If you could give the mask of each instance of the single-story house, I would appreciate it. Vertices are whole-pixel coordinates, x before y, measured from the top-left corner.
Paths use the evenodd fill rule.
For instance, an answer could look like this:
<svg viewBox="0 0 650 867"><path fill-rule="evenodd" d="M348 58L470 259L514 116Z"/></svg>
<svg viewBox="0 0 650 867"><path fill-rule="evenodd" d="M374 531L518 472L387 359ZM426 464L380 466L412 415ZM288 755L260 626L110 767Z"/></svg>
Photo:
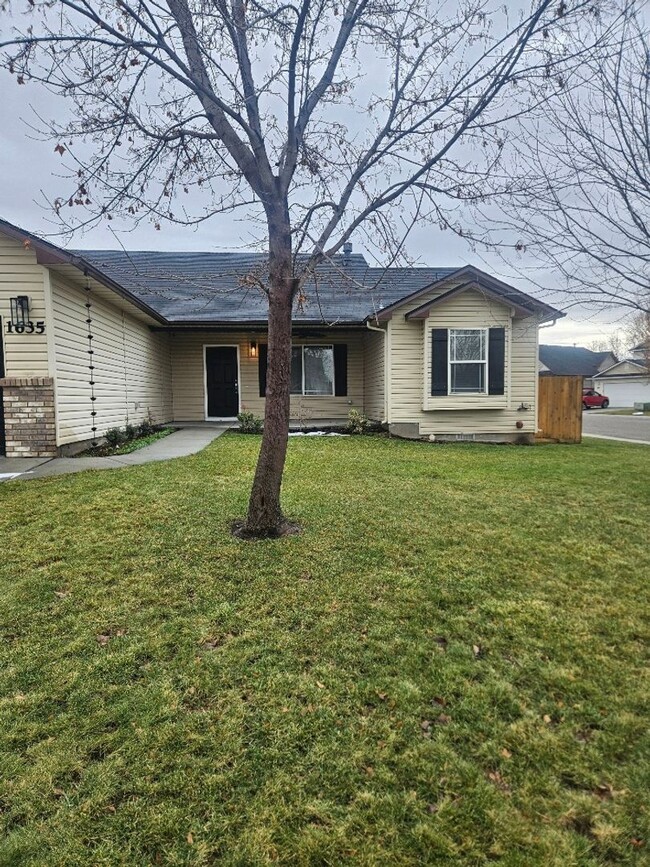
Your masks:
<svg viewBox="0 0 650 867"><path fill-rule="evenodd" d="M8 456L51 455L74 451L114 427L149 419L157 423L232 420L245 409L263 417L265 402L267 303L255 276L264 273L263 254L65 250L5 221L0 221L0 408L0 447ZM345 421L353 407L399 436L460 440L519 441L534 437L537 426L538 326L564 314L472 266L452 268L374 268L362 256L348 250L320 268L297 302L294 315L291 418L302 426Z"/></svg>
<svg viewBox="0 0 650 867"><path fill-rule="evenodd" d="M545 376L551 375L560 376L583 376L583 388L597 387L593 379L597 374L611 366L619 360L611 351L596 352L583 347L541 344L539 348L539 374Z"/></svg>
<svg viewBox="0 0 650 867"><path fill-rule="evenodd" d="M610 401L610 406L624 408L633 407L635 403L650 403L650 368L648 364L650 349L646 344L642 343L630 349L629 357L611 365L600 372L594 378L594 385L600 393L606 394Z"/></svg>

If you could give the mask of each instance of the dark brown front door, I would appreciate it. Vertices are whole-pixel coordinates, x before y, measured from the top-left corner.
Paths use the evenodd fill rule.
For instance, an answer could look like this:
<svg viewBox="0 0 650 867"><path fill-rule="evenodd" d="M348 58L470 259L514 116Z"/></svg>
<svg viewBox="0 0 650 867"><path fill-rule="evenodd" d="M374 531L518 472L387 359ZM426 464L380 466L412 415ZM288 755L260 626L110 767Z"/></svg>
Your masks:
<svg viewBox="0 0 650 867"><path fill-rule="evenodd" d="M239 410L237 347L206 347L205 353L207 401L207 418L232 418L237 417Z"/></svg>
<svg viewBox="0 0 650 867"><path fill-rule="evenodd" d="M3 388L0 388L0 455L6 455L6 450L5 428L4 419ZM1 316L0 319L0 378L4 378L5 374L3 340L3 321Z"/></svg>

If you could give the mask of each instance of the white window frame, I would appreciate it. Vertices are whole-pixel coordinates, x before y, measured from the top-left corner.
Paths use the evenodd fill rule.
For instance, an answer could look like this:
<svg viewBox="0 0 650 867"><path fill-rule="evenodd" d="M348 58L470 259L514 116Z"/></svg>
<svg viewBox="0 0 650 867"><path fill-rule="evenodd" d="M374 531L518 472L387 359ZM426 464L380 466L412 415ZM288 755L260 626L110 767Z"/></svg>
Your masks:
<svg viewBox="0 0 650 867"><path fill-rule="evenodd" d="M335 396L336 382L336 372L334 366L334 344L311 343L306 344L292 344L292 349L301 348L301 372L302 376L300 393L292 392L290 396L299 397L320 398L327 397L331 397ZM315 348L330 349L332 353L333 372L332 383L332 389L330 393L326 394L318 393L307 393L305 390L305 365L304 352L305 348Z"/></svg>
<svg viewBox="0 0 650 867"><path fill-rule="evenodd" d="M468 328L458 327L458 328L448 328L448 370L447 374L448 390L448 396L458 397L476 395L488 395L489 359L489 329L485 328ZM472 332L480 332L483 336L484 358L472 360L452 360L452 333L457 331ZM452 391L452 366L461 364L483 364L484 370L484 389L475 391Z"/></svg>

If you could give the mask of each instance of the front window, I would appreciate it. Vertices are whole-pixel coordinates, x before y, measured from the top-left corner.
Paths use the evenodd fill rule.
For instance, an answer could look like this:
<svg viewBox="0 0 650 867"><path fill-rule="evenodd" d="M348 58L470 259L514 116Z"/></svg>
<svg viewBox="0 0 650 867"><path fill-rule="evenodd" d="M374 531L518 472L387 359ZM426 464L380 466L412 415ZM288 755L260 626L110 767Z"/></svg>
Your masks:
<svg viewBox="0 0 650 867"><path fill-rule="evenodd" d="M487 334L486 329L449 329L449 390L451 394L457 394L486 393L487 375Z"/></svg>
<svg viewBox="0 0 650 867"><path fill-rule="evenodd" d="M334 396L334 358L333 345L303 345L292 347L291 382L291 394L311 396Z"/></svg>

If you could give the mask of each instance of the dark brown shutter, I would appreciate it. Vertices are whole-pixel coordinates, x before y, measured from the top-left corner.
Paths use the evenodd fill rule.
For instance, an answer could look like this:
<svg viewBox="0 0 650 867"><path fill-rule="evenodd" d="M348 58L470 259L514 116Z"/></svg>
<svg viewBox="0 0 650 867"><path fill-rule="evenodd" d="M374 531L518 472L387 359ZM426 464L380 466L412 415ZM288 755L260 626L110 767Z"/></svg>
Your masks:
<svg viewBox="0 0 650 867"><path fill-rule="evenodd" d="M505 371L505 328L489 328L489 335L488 358L488 393L491 395L504 395Z"/></svg>
<svg viewBox="0 0 650 867"><path fill-rule="evenodd" d="M347 396L348 391L347 386L347 381L348 377L347 370L347 359L348 349L347 344L334 344L334 370L335 392L335 396Z"/></svg>
<svg viewBox="0 0 650 867"><path fill-rule="evenodd" d="M431 376L431 392L432 396L446 396L448 393L448 329L432 329L432 353Z"/></svg>
<svg viewBox="0 0 650 867"><path fill-rule="evenodd" d="M267 360L268 356L268 344L259 344L258 378L259 380L259 397L265 397L266 393Z"/></svg>

